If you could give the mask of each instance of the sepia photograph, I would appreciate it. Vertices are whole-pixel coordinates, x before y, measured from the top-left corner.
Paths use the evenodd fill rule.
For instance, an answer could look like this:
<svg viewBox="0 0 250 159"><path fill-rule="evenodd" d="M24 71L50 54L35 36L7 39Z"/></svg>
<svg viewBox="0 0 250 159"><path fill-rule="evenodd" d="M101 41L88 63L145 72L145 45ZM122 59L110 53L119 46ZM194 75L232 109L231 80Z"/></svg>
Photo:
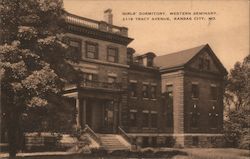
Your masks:
<svg viewBox="0 0 250 159"><path fill-rule="evenodd" d="M250 6L249 0L115 0L0 0L0 158L6 159L124 159L250 159L250 48L249 44Z"/></svg>

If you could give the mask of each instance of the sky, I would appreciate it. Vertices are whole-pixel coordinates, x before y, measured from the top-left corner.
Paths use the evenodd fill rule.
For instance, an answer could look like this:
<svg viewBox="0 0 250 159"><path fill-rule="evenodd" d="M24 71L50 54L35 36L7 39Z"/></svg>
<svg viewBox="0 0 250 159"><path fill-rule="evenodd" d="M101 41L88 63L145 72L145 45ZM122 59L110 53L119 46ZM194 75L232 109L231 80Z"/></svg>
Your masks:
<svg viewBox="0 0 250 159"><path fill-rule="evenodd" d="M161 55L175 52L202 45L208 43L225 67L229 70L233 67L236 61L242 61L244 57L250 53L249 48L249 8L250 4L248 0L194 0L180 0L178 1L168 0L99 0L64 0L64 7L66 11L81 16L97 20L103 20L104 15L103 11L109 8L112 9L113 17L113 24L119 26L123 26L128 28L129 36L134 39L128 46L132 47L140 54L148 52L153 52L157 55ZM150 20L136 20L135 18L144 18L169 17L171 20L160 20L156 21ZM154 15L139 15L139 12L143 13L148 12L164 12L164 16ZM170 12L187 12L192 14L190 15L170 15ZM193 15L194 12L213 12L213 15ZM173 20L179 17L191 17L193 20ZM203 17L203 20L194 20L195 17ZM123 15L126 13L133 13L134 11L136 15ZM213 20L208 20L210 16ZM128 20L128 18L133 18L133 20Z"/></svg>

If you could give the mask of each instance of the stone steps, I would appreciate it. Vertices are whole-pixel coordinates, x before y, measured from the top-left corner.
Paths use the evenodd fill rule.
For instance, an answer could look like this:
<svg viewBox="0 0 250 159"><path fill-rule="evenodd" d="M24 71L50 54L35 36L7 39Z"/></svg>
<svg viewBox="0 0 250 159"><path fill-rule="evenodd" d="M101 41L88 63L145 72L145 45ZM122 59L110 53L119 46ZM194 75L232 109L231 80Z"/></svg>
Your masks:
<svg viewBox="0 0 250 159"><path fill-rule="evenodd" d="M117 135L113 134L98 134L102 143L102 144L106 150L128 150L129 148L118 139Z"/></svg>

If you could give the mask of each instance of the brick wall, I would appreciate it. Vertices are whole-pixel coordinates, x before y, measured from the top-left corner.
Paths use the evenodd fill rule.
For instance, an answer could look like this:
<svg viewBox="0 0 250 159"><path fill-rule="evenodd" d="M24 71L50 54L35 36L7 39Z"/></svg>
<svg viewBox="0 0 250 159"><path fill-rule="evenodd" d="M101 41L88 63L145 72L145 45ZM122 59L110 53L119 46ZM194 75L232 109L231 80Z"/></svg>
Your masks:
<svg viewBox="0 0 250 159"><path fill-rule="evenodd" d="M165 73L161 75L162 81L162 93L166 91L166 85L173 85L173 122L174 120L173 127L173 133L176 134L183 134L184 132L184 107L183 92L184 76L183 71L176 71L178 72L170 73ZM181 135L180 135L176 137L176 144L179 145L183 145L184 139Z"/></svg>
<svg viewBox="0 0 250 159"><path fill-rule="evenodd" d="M85 59L86 55L86 42L91 42L96 43L98 44L98 48L99 54L98 59L101 61L107 61L107 47L110 46L118 48L119 55L118 56L119 58L118 63L123 64L127 64L127 47L124 45L114 43L102 40L94 39L95 38L90 38L85 36L81 36L69 33L67 33L67 36L78 39L82 41L82 49L81 54L82 52L82 58Z"/></svg>
<svg viewBox="0 0 250 159"><path fill-rule="evenodd" d="M144 70L132 68L129 69L128 81L136 81L137 85L137 97L131 97L130 95L130 91L128 91L128 111L132 109L137 111L137 120L136 127L129 126L129 132L141 132L139 133L148 132L155 132L153 133L161 132L162 123L162 119L161 96L161 89L160 76L157 70ZM157 128L153 128L150 124L149 127L142 127L143 123L142 114L143 111L148 111L150 115L152 111L157 113ZM147 98L149 99L147 99L143 98L142 93L142 89L143 83L148 85L150 91L151 86L154 85L156 86L156 99ZM150 116L148 120L151 120ZM129 117L128 115L128 119L129 121Z"/></svg>
<svg viewBox="0 0 250 159"><path fill-rule="evenodd" d="M184 125L186 134L187 133L220 133L222 129L223 125L223 82L221 79L208 74L204 75L203 77L201 73L194 74L196 73L191 73L186 71L184 79L185 99L184 98L185 108L185 121ZM190 125L191 119L191 112L193 111L193 107L194 103L196 105L199 113L200 114L198 118L198 126L194 128L193 129ZM209 115L211 112L213 108L211 107L215 106L215 112L218 113L217 119L218 123L218 127L216 128L212 128L215 123L211 123L211 119ZM196 83L198 85L199 89L199 97L196 99L192 98L191 94L192 90L192 83ZM210 89L211 85L217 87L218 89L218 99L216 100L212 100L211 97Z"/></svg>

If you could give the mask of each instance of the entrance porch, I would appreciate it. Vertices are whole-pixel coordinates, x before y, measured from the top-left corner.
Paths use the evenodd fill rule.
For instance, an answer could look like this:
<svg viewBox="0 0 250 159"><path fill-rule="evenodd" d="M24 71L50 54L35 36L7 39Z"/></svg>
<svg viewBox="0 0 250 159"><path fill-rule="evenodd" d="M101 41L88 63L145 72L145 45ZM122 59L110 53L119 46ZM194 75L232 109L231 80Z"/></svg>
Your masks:
<svg viewBox="0 0 250 159"><path fill-rule="evenodd" d="M101 99L88 98L86 99L80 99L79 106L77 106L78 108L77 122L79 127L84 128L86 124L95 132L98 133L115 133L117 132L118 122L118 108L117 110L118 103L113 100Z"/></svg>
<svg viewBox="0 0 250 159"><path fill-rule="evenodd" d="M105 88L101 87L92 87L82 86L80 87L75 86L68 88L65 92L64 96L70 97L72 102L72 106L76 106L76 127L83 129L88 125L94 132L99 133L117 133L117 129L121 124L121 99L123 92L122 90L115 87L109 87Z"/></svg>

